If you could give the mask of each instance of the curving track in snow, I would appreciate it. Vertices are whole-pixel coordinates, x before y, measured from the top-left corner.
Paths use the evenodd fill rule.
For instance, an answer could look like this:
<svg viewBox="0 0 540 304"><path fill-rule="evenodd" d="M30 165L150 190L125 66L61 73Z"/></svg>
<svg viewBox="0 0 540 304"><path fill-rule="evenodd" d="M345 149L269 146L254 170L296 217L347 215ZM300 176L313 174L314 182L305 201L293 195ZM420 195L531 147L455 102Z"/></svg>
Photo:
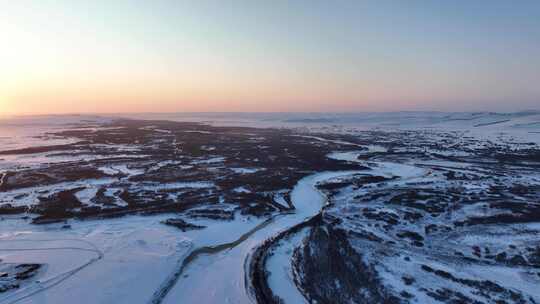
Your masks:
<svg viewBox="0 0 540 304"><path fill-rule="evenodd" d="M2 240L0 243L29 243L29 245L35 244L57 242L76 242L88 245L88 248L73 246L49 247L38 247L40 246L28 247L0 248L0 252L47 252L52 251L56 252L61 251L81 251L94 253L96 256L82 264L73 268L57 274L51 277L38 281L33 282L24 287L17 290L3 297L0 297L0 304L13 304L29 298L37 294L53 287L63 282L83 269L100 260L104 257L104 253L100 250L92 243L84 240L76 239L42 239L38 240Z"/></svg>

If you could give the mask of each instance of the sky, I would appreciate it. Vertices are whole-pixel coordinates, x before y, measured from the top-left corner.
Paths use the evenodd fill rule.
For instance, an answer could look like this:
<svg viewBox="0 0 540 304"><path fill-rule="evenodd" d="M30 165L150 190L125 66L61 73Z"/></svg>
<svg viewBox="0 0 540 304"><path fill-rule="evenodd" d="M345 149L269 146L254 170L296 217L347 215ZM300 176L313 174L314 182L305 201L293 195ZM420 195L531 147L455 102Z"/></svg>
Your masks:
<svg viewBox="0 0 540 304"><path fill-rule="evenodd" d="M393 1L385 0L364 1L274 0L152 0L92 0L0 0L0 114L159 112L288 112L445 111L515 111L540 108L540 0Z"/></svg>

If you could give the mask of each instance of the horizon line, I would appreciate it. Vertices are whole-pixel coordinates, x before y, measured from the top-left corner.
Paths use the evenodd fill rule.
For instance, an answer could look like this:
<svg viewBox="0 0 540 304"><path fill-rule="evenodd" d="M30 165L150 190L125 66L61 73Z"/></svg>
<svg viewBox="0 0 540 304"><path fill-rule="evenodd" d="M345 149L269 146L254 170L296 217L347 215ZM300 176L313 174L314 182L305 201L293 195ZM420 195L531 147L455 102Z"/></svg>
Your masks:
<svg viewBox="0 0 540 304"><path fill-rule="evenodd" d="M248 114L335 114L344 115L390 113L490 113L503 114L536 113L540 114L540 108L536 109L525 109L514 111L496 111L482 110L460 111L428 110L409 110L387 111L315 111L192 111L156 112L77 112L55 113L38 113L8 114L0 114L0 118L21 117L66 116L102 116L125 115L133 115L140 114L153 115L176 114Z"/></svg>

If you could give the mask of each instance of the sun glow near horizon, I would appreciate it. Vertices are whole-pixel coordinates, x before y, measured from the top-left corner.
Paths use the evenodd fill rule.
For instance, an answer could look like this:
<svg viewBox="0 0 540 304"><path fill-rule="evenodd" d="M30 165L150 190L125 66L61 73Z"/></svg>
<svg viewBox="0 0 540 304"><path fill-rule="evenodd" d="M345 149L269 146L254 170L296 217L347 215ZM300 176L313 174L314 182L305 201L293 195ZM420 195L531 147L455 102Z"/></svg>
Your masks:
<svg viewBox="0 0 540 304"><path fill-rule="evenodd" d="M414 2L408 6L391 1L357 3L345 1L338 4L315 1L291 3L282 0L271 4L263 1L236 1L228 7L212 1L158 1L150 3L134 1L0 1L0 39L9 43L0 49L0 88L1 112L17 114L131 112L234 111L348 111L516 109L538 107L540 70L540 5L525 0L520 6L497 1L485 5L460 3Z"/></svg>

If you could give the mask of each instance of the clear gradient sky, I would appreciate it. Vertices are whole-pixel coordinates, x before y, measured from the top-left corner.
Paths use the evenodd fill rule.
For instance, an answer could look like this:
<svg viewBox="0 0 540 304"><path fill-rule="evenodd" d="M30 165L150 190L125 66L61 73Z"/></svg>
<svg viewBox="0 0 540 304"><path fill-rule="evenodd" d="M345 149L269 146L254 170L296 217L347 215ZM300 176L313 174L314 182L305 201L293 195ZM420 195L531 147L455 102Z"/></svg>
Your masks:
<svg viewBox="0 0 540 304"><path fill-rule="evenodd" d="M261 111L322 111L471 110L512 111L540 108L540 0L503 1L495 0L432 1L338 0L274 1L138 0L0 0L0 114L110 112Z"/></svg>

